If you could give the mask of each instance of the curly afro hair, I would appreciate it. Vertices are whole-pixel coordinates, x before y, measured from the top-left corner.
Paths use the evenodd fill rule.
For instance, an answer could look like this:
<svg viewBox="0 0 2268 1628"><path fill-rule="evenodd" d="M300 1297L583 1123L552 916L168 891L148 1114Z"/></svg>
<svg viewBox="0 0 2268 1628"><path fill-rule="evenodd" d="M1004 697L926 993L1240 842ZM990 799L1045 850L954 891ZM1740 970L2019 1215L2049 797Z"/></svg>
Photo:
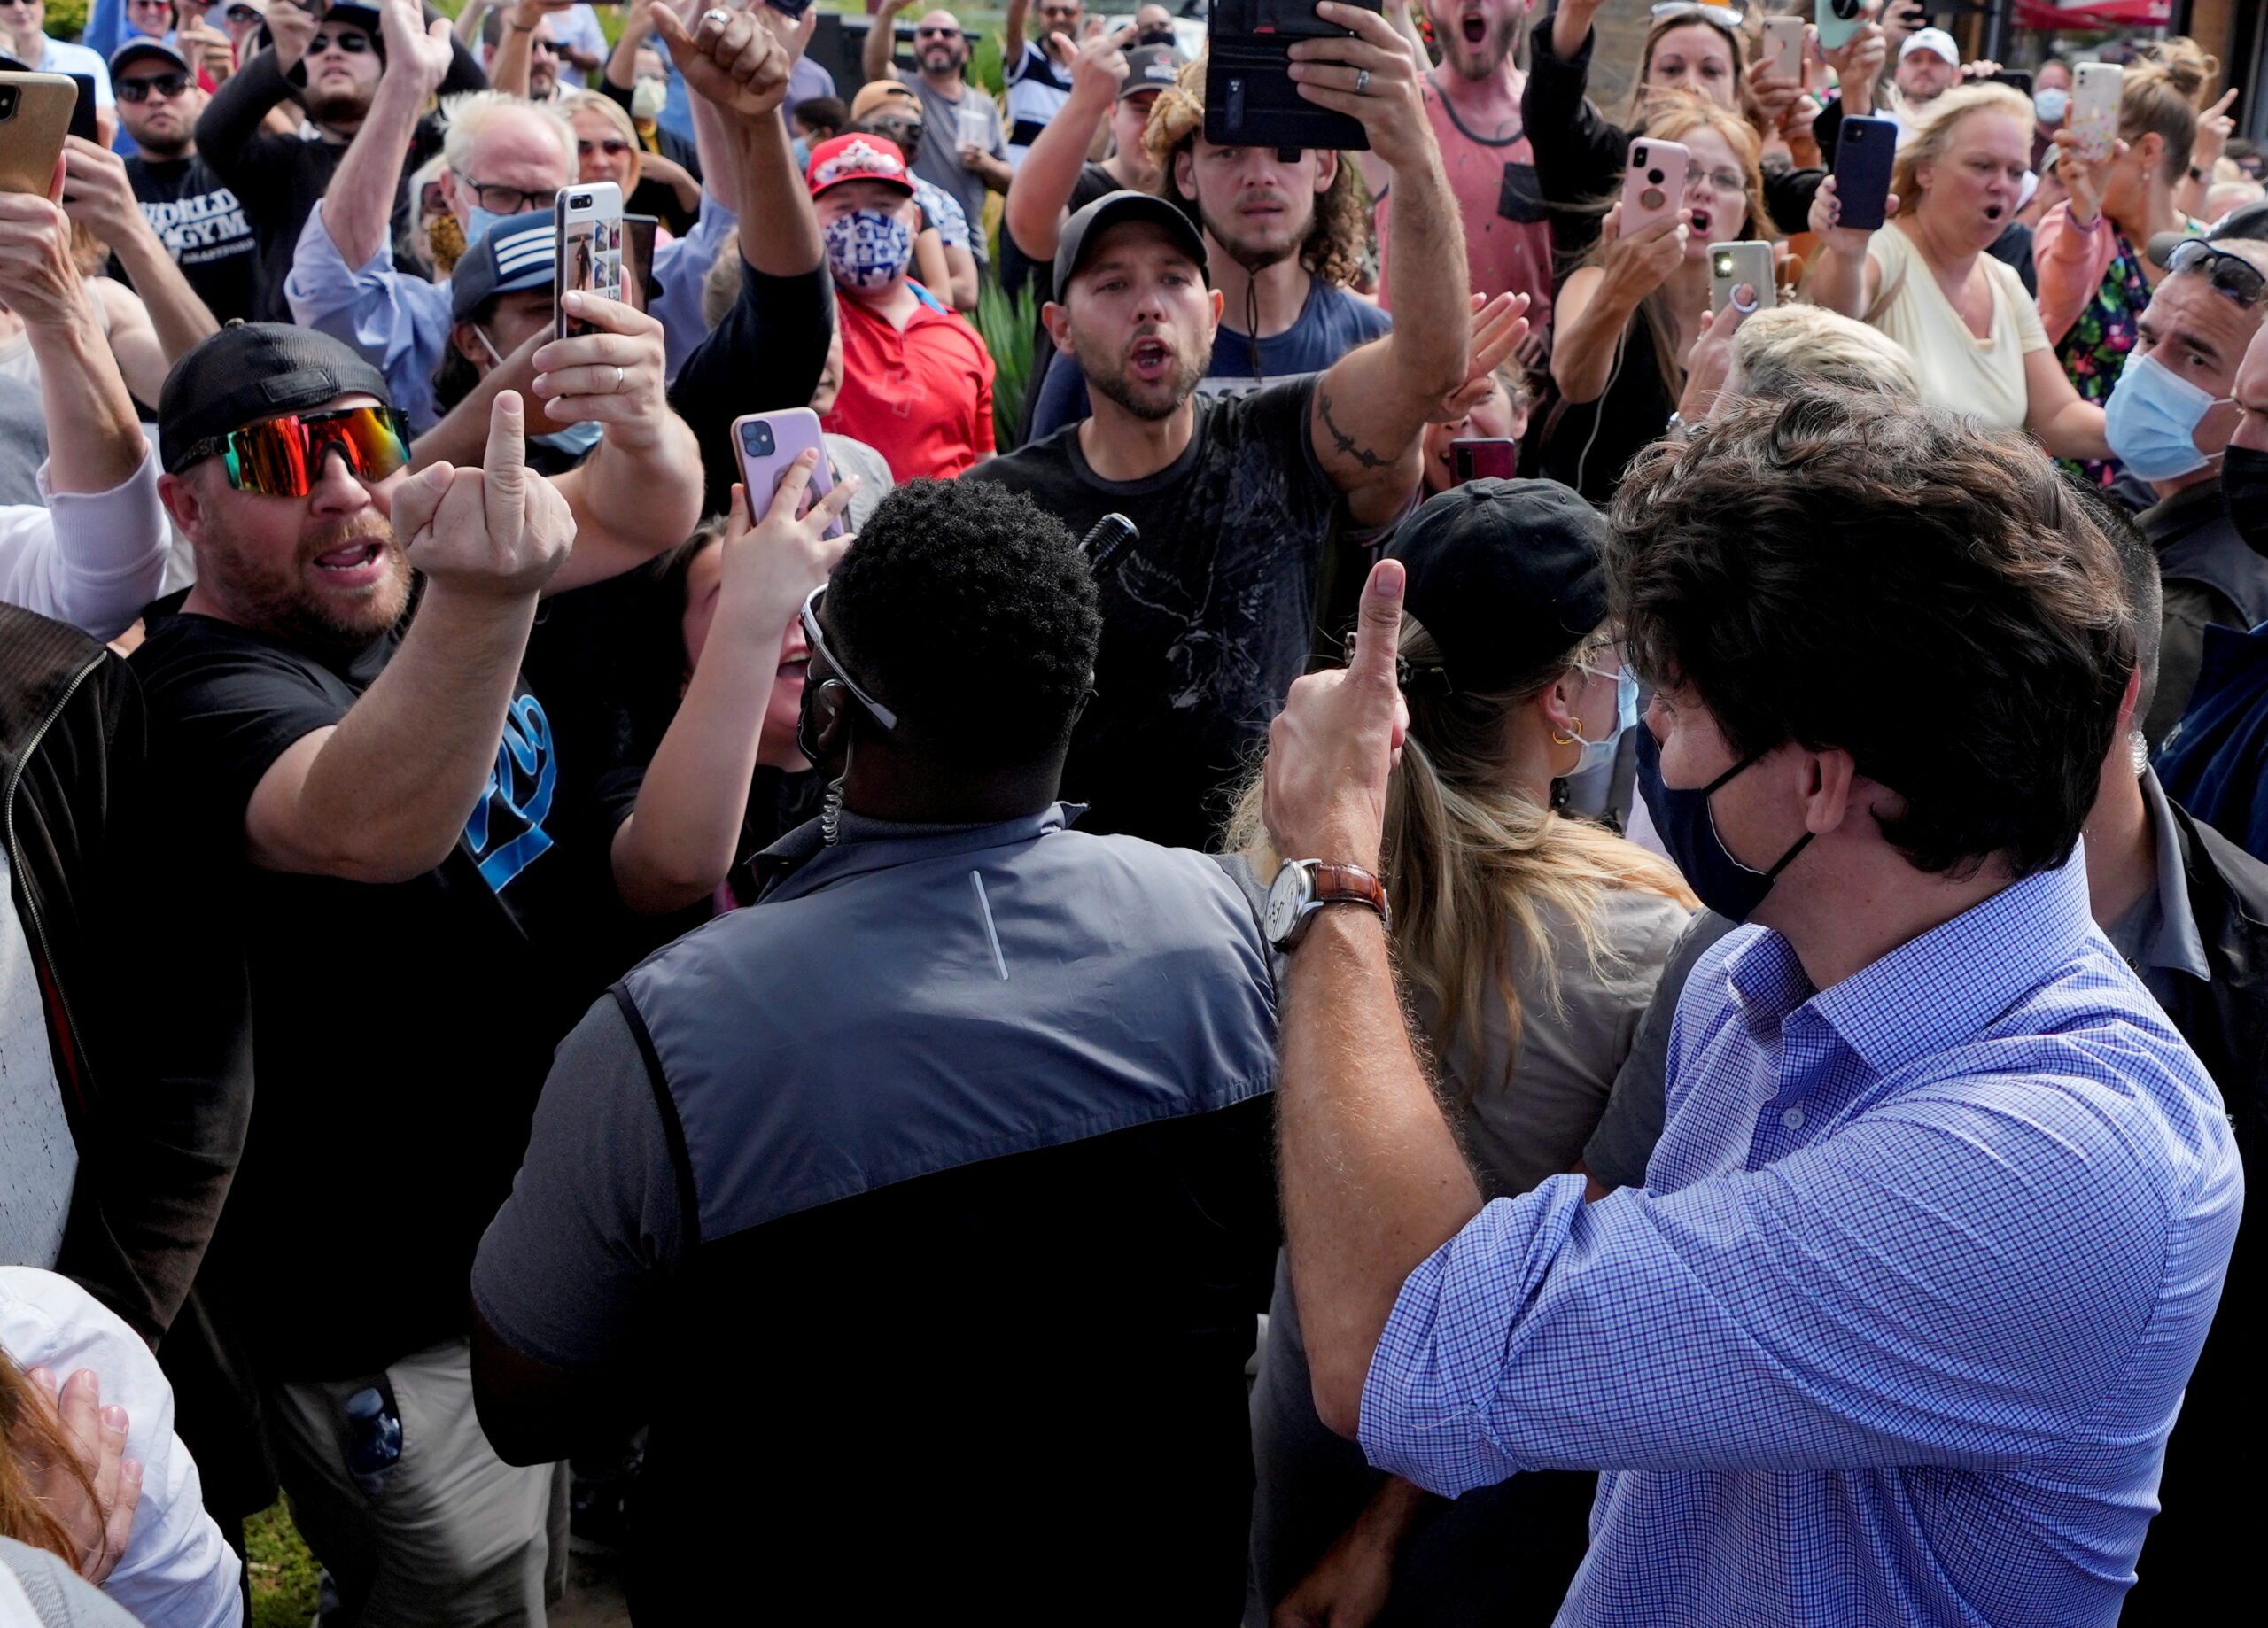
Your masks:
<svg viewBox="0 0 2268 1628"><path fill-rule="evenodd" d="M1060 749L1091 683L1101 626L1095 582L1077 543L1060 521L1023 495L992 482L916 479L898 485L882 500L833 573L826 603L827 628L854 675L928 746L987 767L1035 763Z"/></svg>

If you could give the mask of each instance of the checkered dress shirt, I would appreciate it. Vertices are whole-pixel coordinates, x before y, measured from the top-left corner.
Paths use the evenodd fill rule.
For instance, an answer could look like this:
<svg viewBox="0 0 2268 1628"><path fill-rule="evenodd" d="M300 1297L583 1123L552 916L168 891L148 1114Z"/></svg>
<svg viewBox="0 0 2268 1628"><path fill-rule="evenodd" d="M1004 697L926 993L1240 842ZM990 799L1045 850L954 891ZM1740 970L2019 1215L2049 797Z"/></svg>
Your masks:
<svg viewBox="0 0 2268 1628"><path fill-rule="evenodd" d="M2164 1440L2216 1304L2241 1205L2241 1173L2226 1117L2206 1073L2091 922L2082 861L1994 896L1821 993L1783 937L1755 926L1733 933L1699 962L1676 1012L1665 1125L1646 1185L1585 1206L1574 1176L1489 1206L1408 1278L1368 1373L1360 1438L1372 1461L1445 1495L1547 1466L1603 1469L1590 1547L1560 1624L2109 1624L2116 1621L2155 1502Z"/></svg>

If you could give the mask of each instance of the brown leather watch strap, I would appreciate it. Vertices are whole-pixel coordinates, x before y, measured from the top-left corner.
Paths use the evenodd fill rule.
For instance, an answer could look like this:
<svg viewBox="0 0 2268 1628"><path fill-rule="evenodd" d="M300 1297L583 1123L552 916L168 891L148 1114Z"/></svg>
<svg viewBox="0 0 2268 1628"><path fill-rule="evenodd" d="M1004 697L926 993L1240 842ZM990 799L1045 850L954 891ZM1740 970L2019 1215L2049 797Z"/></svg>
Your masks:
<svg viewBox="0 0 2268 1628"><path fill-rule="evenodd" d="M1375 910L1386 925L1391 926L1391 911L1386 892L1380 879L1371 872L1355 864L1317 861L1313 871L1316 903L1318 906L1335 903L1361 903Z"/></svg>

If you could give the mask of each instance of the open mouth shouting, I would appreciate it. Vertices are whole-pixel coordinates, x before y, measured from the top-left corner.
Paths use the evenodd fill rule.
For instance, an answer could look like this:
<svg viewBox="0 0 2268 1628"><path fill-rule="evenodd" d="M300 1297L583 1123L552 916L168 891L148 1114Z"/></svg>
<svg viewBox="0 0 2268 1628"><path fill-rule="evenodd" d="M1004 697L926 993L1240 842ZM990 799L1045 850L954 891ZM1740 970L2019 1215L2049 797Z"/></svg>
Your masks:
<svg viewBox="0 0 2268 1628"><path fill-rule="evenodd" d="M1692 241L1705 244L1709 240L1710 229L1713 223L1713 212L1705 205L1695 205L1690 212L1690 232Z"/></svg>
<svg viewBox="0 0 2268 1628"><path fill-rule="evenodd" d="M385 579L390 571L390 544L383 536L358 536L315 556L312 562L320 580L328 586L351 590L372 586Z"/></svg>
<svg viewBox="0 0 2268 1628"><path fill-rule="evenodd" d="M1127 351L1128 372L1132 378L1146 384L1165 383L1172 377L1175 360L1174 349L1163 337L1156 334L1145 334L1137 337Z"/></svg>

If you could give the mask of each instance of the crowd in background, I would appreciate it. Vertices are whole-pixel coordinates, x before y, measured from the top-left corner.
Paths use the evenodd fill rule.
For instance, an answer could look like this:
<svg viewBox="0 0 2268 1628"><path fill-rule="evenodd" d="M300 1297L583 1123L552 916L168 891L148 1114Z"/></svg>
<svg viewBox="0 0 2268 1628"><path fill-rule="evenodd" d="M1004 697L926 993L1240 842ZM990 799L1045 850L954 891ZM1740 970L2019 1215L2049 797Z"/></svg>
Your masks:
<svg viewBox="0 0 2268 1628"><path fill-rule="evenodd" d="M39 190L0 193L0 1622L232 1624L248 1609L244 1523L282 1495L322 1570L326 1624L543 1624L577 1539L621 1554L636 1620L895 1620L950 1602L1001 1622L2140 1624L2222 1609L2246 1520L2243 1190L2268 1049L2268 191L2211 57L2186 38L2122 40L2011 76L1899 0L1868 0L1830 43L1802 4L1321 0L1289 70L1307 102L1358 122L1361 149L1216 145L1189 17L1014 0L995 98L959 16L881 0L850 86L812 59L809 8L415 0L98 0L79 43L49 35L42 0L0 0L0 70L83 75L95 116ZM605 182L624 199L619 301L561 275L565 198ZM1894 126L1887 218L1849 224L1840 149ZM1596 18L1646 15L1627 97L1595 94ZM813 445L749 489L750 417L818 424ZM2123 65L2111 137L2073 127L2077 71ZM1682 198L1624 171L1646 142L1689 160ZM1769 276L1728 289L1712 248L1761 244Z"/></svg>

